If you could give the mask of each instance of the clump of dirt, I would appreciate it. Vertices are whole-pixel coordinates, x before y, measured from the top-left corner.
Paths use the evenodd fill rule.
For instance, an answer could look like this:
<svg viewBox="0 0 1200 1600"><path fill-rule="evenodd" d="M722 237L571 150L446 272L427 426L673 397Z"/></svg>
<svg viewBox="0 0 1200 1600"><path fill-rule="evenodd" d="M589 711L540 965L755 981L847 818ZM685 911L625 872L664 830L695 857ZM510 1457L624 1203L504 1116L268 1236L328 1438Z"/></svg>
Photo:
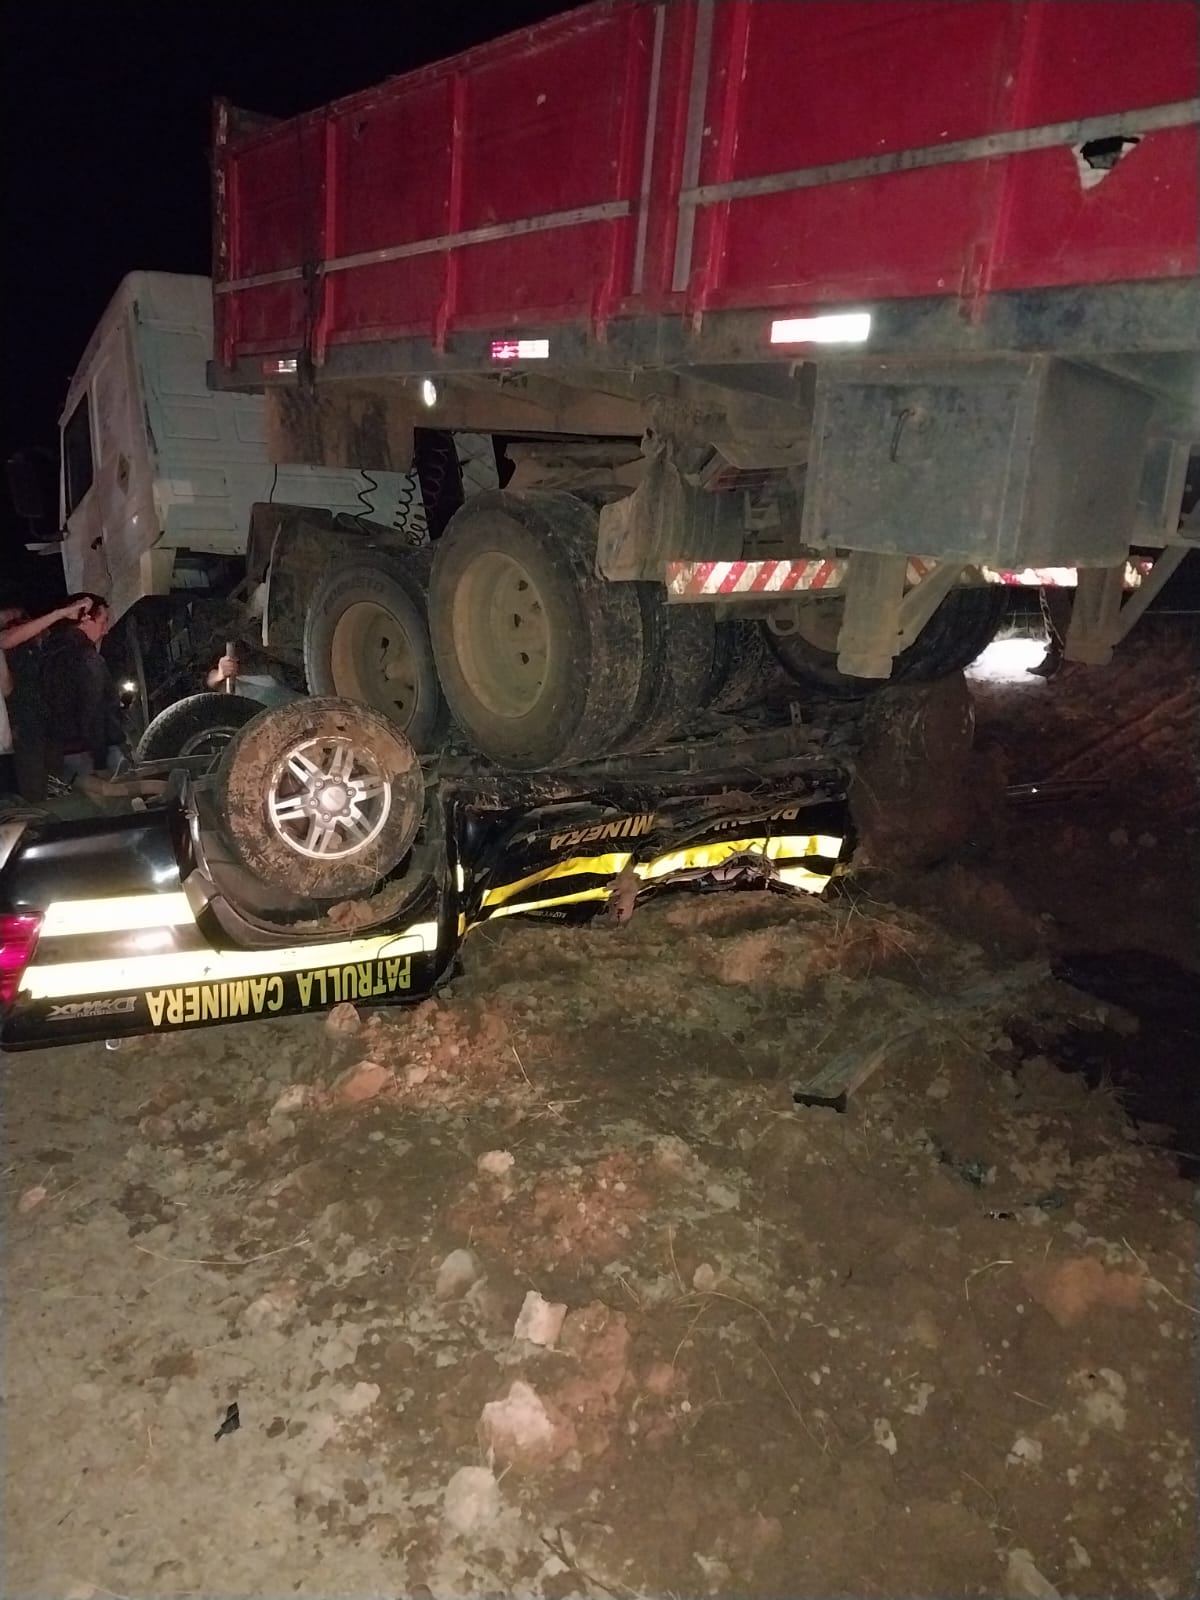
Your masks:
<svg viewBox="0 0 1200 1600"><path fill-rule="evenodd" d="M1047 928L1040 918L1021 905L1009 884L995 875L963 862L952 862L924 874L900 880L884 878L875 886L879 895L891 895L923 911L928 916L936 916L941 927L962 933L990 954L1022 959L1047 951Z"/></svg>
<svg viewBox="0 0 1200 1600"><path fill-rule="evenodd" d="M1144 1278L1138 1272L1108 1268L1094 1257L1082 1256L1050 1265L1046 1263L1025 1273L1025 1282L1033 1299L1047 1311L1061 1327L1069 1328L1081 1321L1098 1306L1132 1309L1140 1304L1145 1286Z"/></svg>
<svg viewBox="0 0 1200 1600"><path fill-rule="evenodd" d="M972 747L974 728L973 702L961 674L935 684L883 690L866 705L849 794L862 863L899 869L922 867L953 854L970 840L976 809Z"/></svg>

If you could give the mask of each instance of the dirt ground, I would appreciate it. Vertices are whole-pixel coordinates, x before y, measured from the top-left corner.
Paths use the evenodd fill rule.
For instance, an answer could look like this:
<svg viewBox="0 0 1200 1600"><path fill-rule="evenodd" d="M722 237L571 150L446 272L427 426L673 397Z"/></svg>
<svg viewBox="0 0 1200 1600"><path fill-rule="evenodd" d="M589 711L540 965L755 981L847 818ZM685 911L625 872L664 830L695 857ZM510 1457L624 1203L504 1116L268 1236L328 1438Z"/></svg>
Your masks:
<svg viewBox="0 0 1200 1600"><path fill-rule="evenodd" d="M1103 677L975 681L978 807L953 860L902 873L866 870L829 903L764 894L675 895L639 908L627 926L568 930L507 920L472 936L452 989L413 1011L244 1025L149 1041L7 1057L5 1355L6 1581L11 1596L809 1596L1186 1596L1197 1571L1194 1381L1200 1299L1195 1191L1179 1174L1178 1129L1133 1126L1112 1083L1061 1070L1081 1038L1122 1047L1137 1036L1138 1018L1051 975L1064 954L1140 951L1194 971L1195 811L1183 754L1195 708L1194 659L1181 653L1167 685L1141 653ZM865 1074L843 1111L795 1102L794 1088L846 1052ZM1070 779L1102 789L1002 804L1002 784Z"/></svg>

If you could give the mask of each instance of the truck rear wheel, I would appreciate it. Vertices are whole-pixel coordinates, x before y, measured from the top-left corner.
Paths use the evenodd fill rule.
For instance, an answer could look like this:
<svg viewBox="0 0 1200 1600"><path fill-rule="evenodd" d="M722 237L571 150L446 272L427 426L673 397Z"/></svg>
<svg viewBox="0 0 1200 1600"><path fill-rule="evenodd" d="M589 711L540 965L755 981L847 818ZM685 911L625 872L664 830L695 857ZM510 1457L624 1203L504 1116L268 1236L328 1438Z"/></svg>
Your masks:
<svg viewBox="0 0 1200 1600"><path fill-rule="evenodd" d="M448 727L448 713L436 670L428 628L427 599L431 552L421 550L400 556L370 555L352 559L346 567L333 567L317 587L307 607L303 646L306 678L311 694L337 696L367 705L394 723L422 755L439 748Z"/></svg>
<svg viewBox="0 0 1200 1600"><path fill-rule="evenodd" d="M452 519L435 550L429 602L430 628L438 671L452 714L482 754L514 770L536 770L605 755L630 725L641 679L642 625L639 601L629 584L608 584L596 574L597 513L567 492L533 490L521 493L497 491L471 499Z"/></svg>
<svg viewBox="0 0 1200 1600"><path fill-rule="evenodd" d="M372 895L403 858L415 840L423 816L424 784L415 749L391 721L364 706L329 698L307 700L261 713L237 733L225 749L215 779L213 798L221 829L237 858L258 879L298 895L325 900Z"/></svg>
<svg viewBox="0 0 1200 1600"><path fill-rule="evenodd" d="M775 666L758 623L740 618L726 618L716 623L714 655L711 673L702 693L702 704L714 711L737 713L752 708L764 699L770 687Z"/></svg>
<svg viewBox="0 0 1200 1600"><path fill-rule="evenodd" d="M999 586L951 590L916 639L896 656L890 679L861 679L842 673L837 668L837 644L843 608L842 598L833 595L805 602L798 610L795 630L781 634L764 625L763 634L772 652L793 681L838 699L863 698L887 684L932 682L964 669L983 651L1001 626L1005 611L1005 594Z"/></svg>
<svg viewBox="0 0 1200 1600"><path fill-rule="evenodd" d="M1003 586L999 584L953 590L910 649L922 647L912 661L904 681L915 683L932 682L964 670L978 658L1000 631L1008 612L1008 596Z"/></svg>
<svg viewBox="0 0 1200 1600"><path fill-rule="evenodd" d="M236 733L263 710L261 704L244 696L214 692L204 692L189 696L167 707L148 724L136 748L136 759L147 762L207 755L216 756Z"/></svg>
<svg viewBox="0 0 1200 1600"><path fill-rule="evenodd" d="M631 586L637 591L643 627L643 654L641 678L629 729L619 742L619 749L632 753L655 749L679 731L700 705L713 668L715 648L715 629L711 607L667 604L659 584L638 583Z"/></svg>

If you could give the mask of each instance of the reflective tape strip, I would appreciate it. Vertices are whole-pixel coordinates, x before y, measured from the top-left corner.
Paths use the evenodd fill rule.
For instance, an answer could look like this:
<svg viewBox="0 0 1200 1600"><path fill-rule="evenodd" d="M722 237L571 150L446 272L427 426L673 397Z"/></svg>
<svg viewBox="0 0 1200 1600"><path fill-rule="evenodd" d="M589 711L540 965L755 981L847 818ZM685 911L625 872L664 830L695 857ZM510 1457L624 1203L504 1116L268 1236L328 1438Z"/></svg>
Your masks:
<svg viewBox="0 0 1200 1600"><path fill-rule="evenodd" d="M822 874L805 867L780 867L775 871L778 881L810 893L821 893L831 881L832 874Z"/></svg>
<svg viewBox="0 0 1200 1600"><path fill-rule="evenodd" d="M362 939L268 951L232 951L180 952L84 962L65 962L47 966L30 965L20 986L35 1000L170 987L179 985L291 973L313 968L351 965L377 958L435 951L438 947L438 924L433 921L414 925L402 932Z"/></svg>
<svg viewBox="0 0 1200 1600"><path fill-rule="evenodd" d="M818 560L795 560L668 562L664 573L667 592L677 597L714 596L749 593L787 593L796 590L816 590L839 585L844 579L846 564L845 559L822 559Z"/></svg>
<svg viewBox="0 0 1200 1600"><path fill-rule="evenodd" d="M781 836L771 841L773 848L770 852L773 858L808 856L814 855L834 859L839 857L845 842L844 836L819 835Z"/></svg>
<svg viewBox="0 0 1200 1600"><path fill-rule="evenodd" d="M836 861L845 842L840 836L804 835L720 841L680 849L646 863L634 863L632 871L641 879L649 883L678 872L718 867L736 858L757 855L767 861L790 860L803 856L817 856ZM610 898L610 887L606 885L514 905L497 903L491 918ZM778 880L813 893L820 892L830 881L832 870L822 873L803 866L775 868ZM561 865L576 872L614 876L632 859L627 853L602 857L578 858ZM515 893L521 885L512 885L497 893ZM524 884L543 880L535 875Z"/></svg>
<svg viewBox="0 0 1200 1600"><path fill-rule="evenodd" d="M664 580L668 593L676 598L725 597L743 594L784 594L841 590L845 583L848 563L846 558L744 561L666 562ZM1076 567L1001 569L985 565L971 570L989 584L1029 587L1074 587L1078 584ZM1126 563L1123 583L1127 589L1137 589L1154 563L1143 558ZM910 586L918 584L937 563L914 557L907 562L906 581Z"/></svg>
<svg viewBox="0 0 1200 1600"><path fill-rule="evenodd" d="M807 856L818 856L836 860L842 849L843 840L838 836L805 835L719 841L704 845L685 848L633 868L639 877L651 881L675 872L720 866L736 856L757 855L772 861Z"/></svg>
<svg viewBox="0 0 1200 1600"><path fill-rule="evenodd" d="M90 934L70 934L39 941L36 947L36 959L39 966L73 965L78 966L98 960L118 961L154 953L191 953L194 959L201 960L212 951L212 946L202 933L198 925L194 923L172 927L168 925L119 931L108 930Z"/></svg>
<svg viewBox="0 0 1200 1600"><path fill-rule="evenodd" d="M608 898L610 893L608 887L599 887L534 902L525 902L515 905L503 905L496 908L486 920L493 920L500 917L532 912L556 906L561 906Z"/></svg>
<svg viewBox="0 0 1200 1600"><path fill-rule="evenodd" d="M715 597L748 594L780 594L838 589L844 584L848 565L846 558L806 558L789 560L780 559L665 563L664 580L668 594L680 598ZM936 564L930 560L912 558L907 563L906 582L916 585Z"/></svg>
<svg viewBox="0 0 1200 1600"><path fill-rule="evenodd" d="M182 891L170 893L57 901L47 905L41 929L42 938L176 926L194 923L195 918L186 895Z"/></svg>
<svg viewBox="0 0 1200 1600"><path fill-rule="evenodd" d="M632 860L630 852L613 852L593 857L574 857L538 871L518 880L486 891L481 902L483 906L497 906L505 903L524 890L559 878L585 875L614 877Z"/></svg>
<svg viewBox="0 0 1200 1600"><path fill-rule="evenodd" d="M652 880L675 871L719 865L738 854L756 853L772 860L813 855L837 858L844 842L839 836L799 835L716 841L702 846L685 847L648 863L634 864L633 870L640 878ZM563 877L582 876L615 877L631 863L632 852L613 852L594 857L575 857L484 893L481 904L485 907L505 905L519 892ZM512 909L529 909L528 904ZM538 901L538 905L557 902Z"/></svg>

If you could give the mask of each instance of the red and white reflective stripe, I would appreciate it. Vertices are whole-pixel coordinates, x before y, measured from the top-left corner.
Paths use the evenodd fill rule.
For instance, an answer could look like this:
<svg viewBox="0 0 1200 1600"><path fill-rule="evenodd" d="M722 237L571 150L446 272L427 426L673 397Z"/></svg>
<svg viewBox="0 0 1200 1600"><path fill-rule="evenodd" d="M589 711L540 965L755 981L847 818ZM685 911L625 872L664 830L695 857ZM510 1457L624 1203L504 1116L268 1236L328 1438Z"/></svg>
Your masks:
<svg viewBox="0 0 1200 1600"><path fill-rule="evenodd" d="M844 583L848 558L818 558L793 560L751 560L666 563L665 580L668 594L681 598L732 596L750 594L783 594L799 591L819 591L838 588ZM933 562L913 559L908 562L907 581L915 584L931 569Z"/></svg>
<svg viewBox="0 0 1200 1600"><path fill-rule="evenodd" d="M669 562L666 568L666 585L669 594L680 597L741 595L753 593L778 594L801 590L819 590L840 585L844 578L847 562L843 557L817 560L748 560L693 562Z"/></svg>
<svg viewBox="0 0 1200 1600"><path fill-rule="evenodd" d="M779 595L797 592L817 592L841 588L845 581L849 558L818 558L689 562L667 562L664 577L668 595L677 599L715 598L748 595ZM1003 569L984 566L967 570L988 583L1017 587L1076 587L1078 574L1074 567ZM1127 562L1124 581L1125 588L1137 588L1154 563L1148 559ZM907 562L906 581L910 586L919 583L937 564L931 559L912 558Z"/></svg>

